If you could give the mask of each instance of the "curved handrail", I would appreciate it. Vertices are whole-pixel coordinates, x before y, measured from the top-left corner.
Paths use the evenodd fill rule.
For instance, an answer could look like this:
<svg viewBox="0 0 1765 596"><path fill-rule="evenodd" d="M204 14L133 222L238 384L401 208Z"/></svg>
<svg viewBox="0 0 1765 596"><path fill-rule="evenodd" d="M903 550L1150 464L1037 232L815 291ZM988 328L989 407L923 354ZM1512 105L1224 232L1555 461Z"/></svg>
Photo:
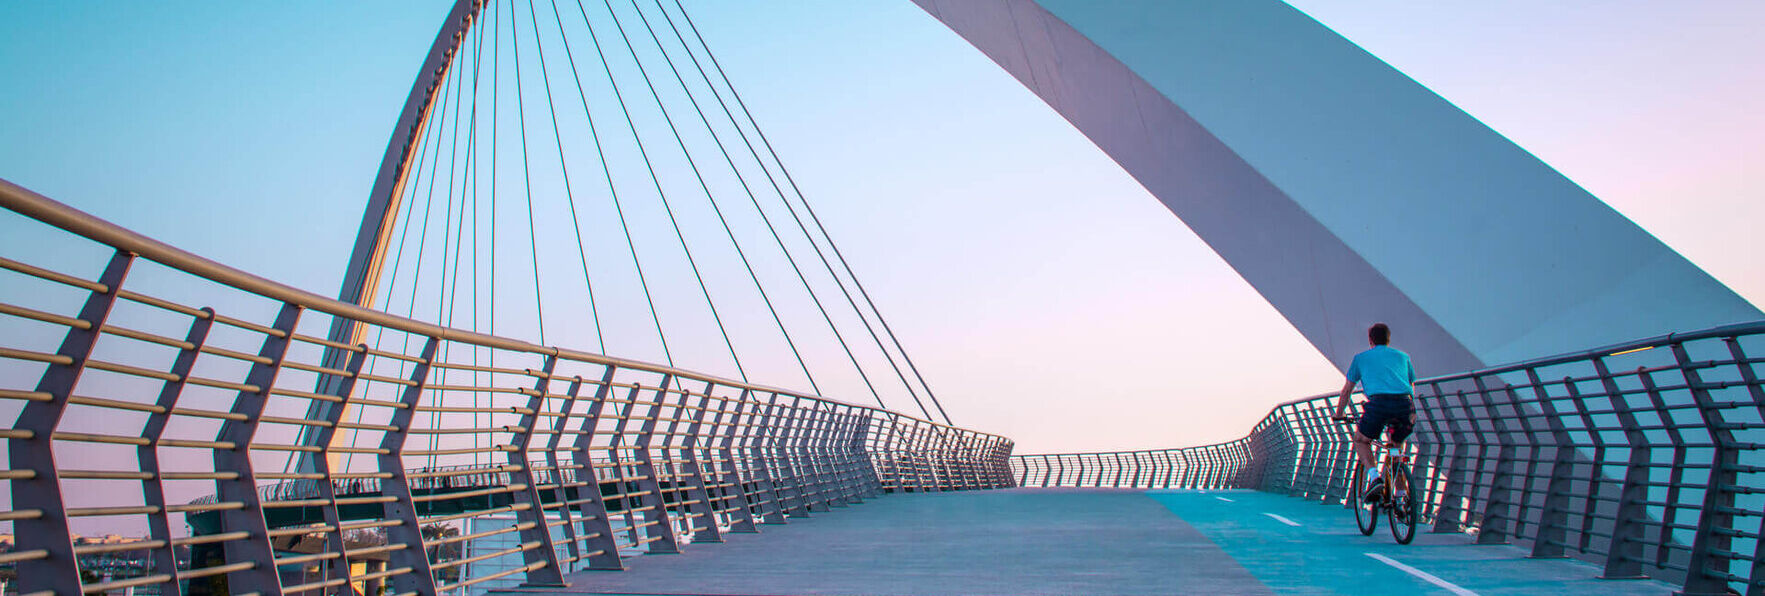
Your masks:
<svg viewBox="0 0 1765 596"><path fill-rule="evenodd" d="M148 237L49 198L0 177L0 206L69 232L116 248L190 274L308 309L410 333L495 348L526 352L715 383L722 386L817 400L854 408L882 412L945 428L960 428L873 406L852 403L833 398L720 377L659 364L531 343L515 339L455 329L366 308L319 295L261 277L211 260ZM996 439L1007 439L1001 435L962 429Z"/></svg>
<svg viewBox="0 0 1765 596"><path fill-rule="evenodd" d="M1424 514L1437 531L1476 532L1479 542L1524 541L1538 557L1574 556L1605 565L1605 577L1652 576L1684 584L1686 593L1712 593L1761 581L1759 562L1765 559L1765 518L1756 514L1765 486L1765 468L1756 464L1765 453L1765 359L1756 355L1765 339L1765 320L1667 334L1419 380L1416 388L1415 467ZM1253 488L1338 503L1347 495L1354 467L1347 427L1329 421L1337 394L1327 393L1278 403L1244 437L1228 442L1177 449L1017 455L1010 460L1019 485L1139 488Z"/></svg>

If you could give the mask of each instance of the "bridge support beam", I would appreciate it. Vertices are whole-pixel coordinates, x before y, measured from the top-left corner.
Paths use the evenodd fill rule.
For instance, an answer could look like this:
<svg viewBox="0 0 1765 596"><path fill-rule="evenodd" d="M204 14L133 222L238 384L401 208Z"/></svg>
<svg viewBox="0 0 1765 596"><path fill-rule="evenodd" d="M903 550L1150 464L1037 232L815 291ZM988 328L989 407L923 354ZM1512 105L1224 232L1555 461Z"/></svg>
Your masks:
<svg viewBox="0 0 1765 596"><path fill-rule="evenodd" d="M1425 377L1665 333L1760 319L1760 311L1605 204L1489 127L1298 10L1279 0L1202 1L1198 0L914 0L917 4L997 63L1109 155L1227 262L1325 356L1343 370L1365 345L1364 329L1377 320L1389 323ZM1459 275L1476 275L1479 284L1452 283Z"/></svg>

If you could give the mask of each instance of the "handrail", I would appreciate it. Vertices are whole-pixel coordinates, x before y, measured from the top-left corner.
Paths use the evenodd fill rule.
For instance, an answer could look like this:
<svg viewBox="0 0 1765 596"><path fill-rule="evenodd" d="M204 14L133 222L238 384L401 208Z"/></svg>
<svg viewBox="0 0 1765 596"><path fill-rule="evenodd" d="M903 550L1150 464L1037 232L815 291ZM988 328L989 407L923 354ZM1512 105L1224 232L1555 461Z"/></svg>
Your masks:
<svg viewBox="0 0 1765 596"><path fill-rule="evenodd" d="M1730 589L1755 593L1765 581L1765 430L1765 386L1759 373L1765 342L1765 320L1674 333L1421 380L1416 383L1415 469L1424 517L1437 532L1470 532L1482 543L1521 542L1539 557L1574 556L1603 565L1603 577L1651 576L1682 584L1687 594L1720 594ZM1179 449L1016 455L1010 460L1019 485L1139 488L1246 488L1280 492L1331 503L1344 502L1355 467L1346 426L1329 421L1337 394L1330 393L1278 403L1244 438L1224 443Z"/></svg>
<svg viewBox="0 0 1765 596"><path fill-rule="evenodd" d="M555 584L574 569L622 569L621 553L679 552L694 538L705 541L886 493L1010 487L1008 439L887 410L692 371L438 326L315 295L196 256L0 180L0 206L113 250L98 280L88 280L10 257L0 261L7 283L0 304L0 412L16 416L4 432L9 459L0 524L10 524L21 552L43 553L18 563L24 592L80 593L98 585L85 583L70 517L120 534L148 533L138 577L112 578L142 586L201 582L214 594L245 585L266 594L300 593L350 579L390 582L401 594L499 579ZM302 329L308 311L359 323L396 338L389 347L344 346ZM517 571L482 571L447 531L460 536L509 534ZM284 584L277 570L352 555L364 546L387 557L386 570L333 569ZM224 309L182 303L140 288L168 278L175 284L220 284L201 299L218 300ZM131 283L132 266L143 259L166 266L149 282ZM478 365L480 351L502 355L499 368ZM323 378L340 380L335 390L310 391ZM272 313L242 314L265 304Z"/></svg>
<svg viewBox="0 0 1765 596"><path fill-rule="evenodd" d="M563 357L579 361L713 382L719 385L814 399L857 408L882 411L889 410L791 390L735 380L643 361L632 360L558 347L549 347L514 339L445 327L350 304L266 279L182 250L48 198L0 177L0 206L58 228L200 277L301 307L405 332L488 347ZM896 413L901 416L940 426L949 426L906 414ZM1003 436L980 433L997 439Z"/></svg>

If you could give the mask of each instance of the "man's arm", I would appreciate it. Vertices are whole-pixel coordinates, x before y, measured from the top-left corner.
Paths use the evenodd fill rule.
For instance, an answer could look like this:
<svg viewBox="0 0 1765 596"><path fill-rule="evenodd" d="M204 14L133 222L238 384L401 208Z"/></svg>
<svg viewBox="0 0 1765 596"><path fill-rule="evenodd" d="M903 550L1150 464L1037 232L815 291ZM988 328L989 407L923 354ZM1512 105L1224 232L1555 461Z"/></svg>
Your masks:
<svg viewBox="0 0 1765 596"><path fill-rule="evenodd" d="M1341 419L1345 417L1346 408L1349 402L1350 397L1356 385L1356 381L1351 379L1346 381L1338 397L1335 407L1335 411L1333 418Z"/></svg>

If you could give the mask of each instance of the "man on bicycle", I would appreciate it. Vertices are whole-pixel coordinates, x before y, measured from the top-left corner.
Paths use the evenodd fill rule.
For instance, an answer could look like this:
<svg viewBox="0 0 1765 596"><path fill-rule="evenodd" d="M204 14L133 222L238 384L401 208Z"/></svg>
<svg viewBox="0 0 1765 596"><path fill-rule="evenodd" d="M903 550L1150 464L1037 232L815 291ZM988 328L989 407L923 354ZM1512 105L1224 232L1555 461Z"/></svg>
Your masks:
<svg viewBox="0 0 1765 596"><path fill-rule="evenodd" d="M1370 445L1389 425L1392 448L1398 448L1413 430L1414 410L1411 399L1415 374L1410 355L1389 346L1390 331L1387 325L1378 322L1367 331L1371 348L1356 355L1346 373L1346 382L1339 395L1333 418L1346 421L1345 411L1351 396L1358 382L1367 398L1353 437L1353 448L1367 476L1365 500L1375 500L1382 488L1377 464Z"/></svg>

